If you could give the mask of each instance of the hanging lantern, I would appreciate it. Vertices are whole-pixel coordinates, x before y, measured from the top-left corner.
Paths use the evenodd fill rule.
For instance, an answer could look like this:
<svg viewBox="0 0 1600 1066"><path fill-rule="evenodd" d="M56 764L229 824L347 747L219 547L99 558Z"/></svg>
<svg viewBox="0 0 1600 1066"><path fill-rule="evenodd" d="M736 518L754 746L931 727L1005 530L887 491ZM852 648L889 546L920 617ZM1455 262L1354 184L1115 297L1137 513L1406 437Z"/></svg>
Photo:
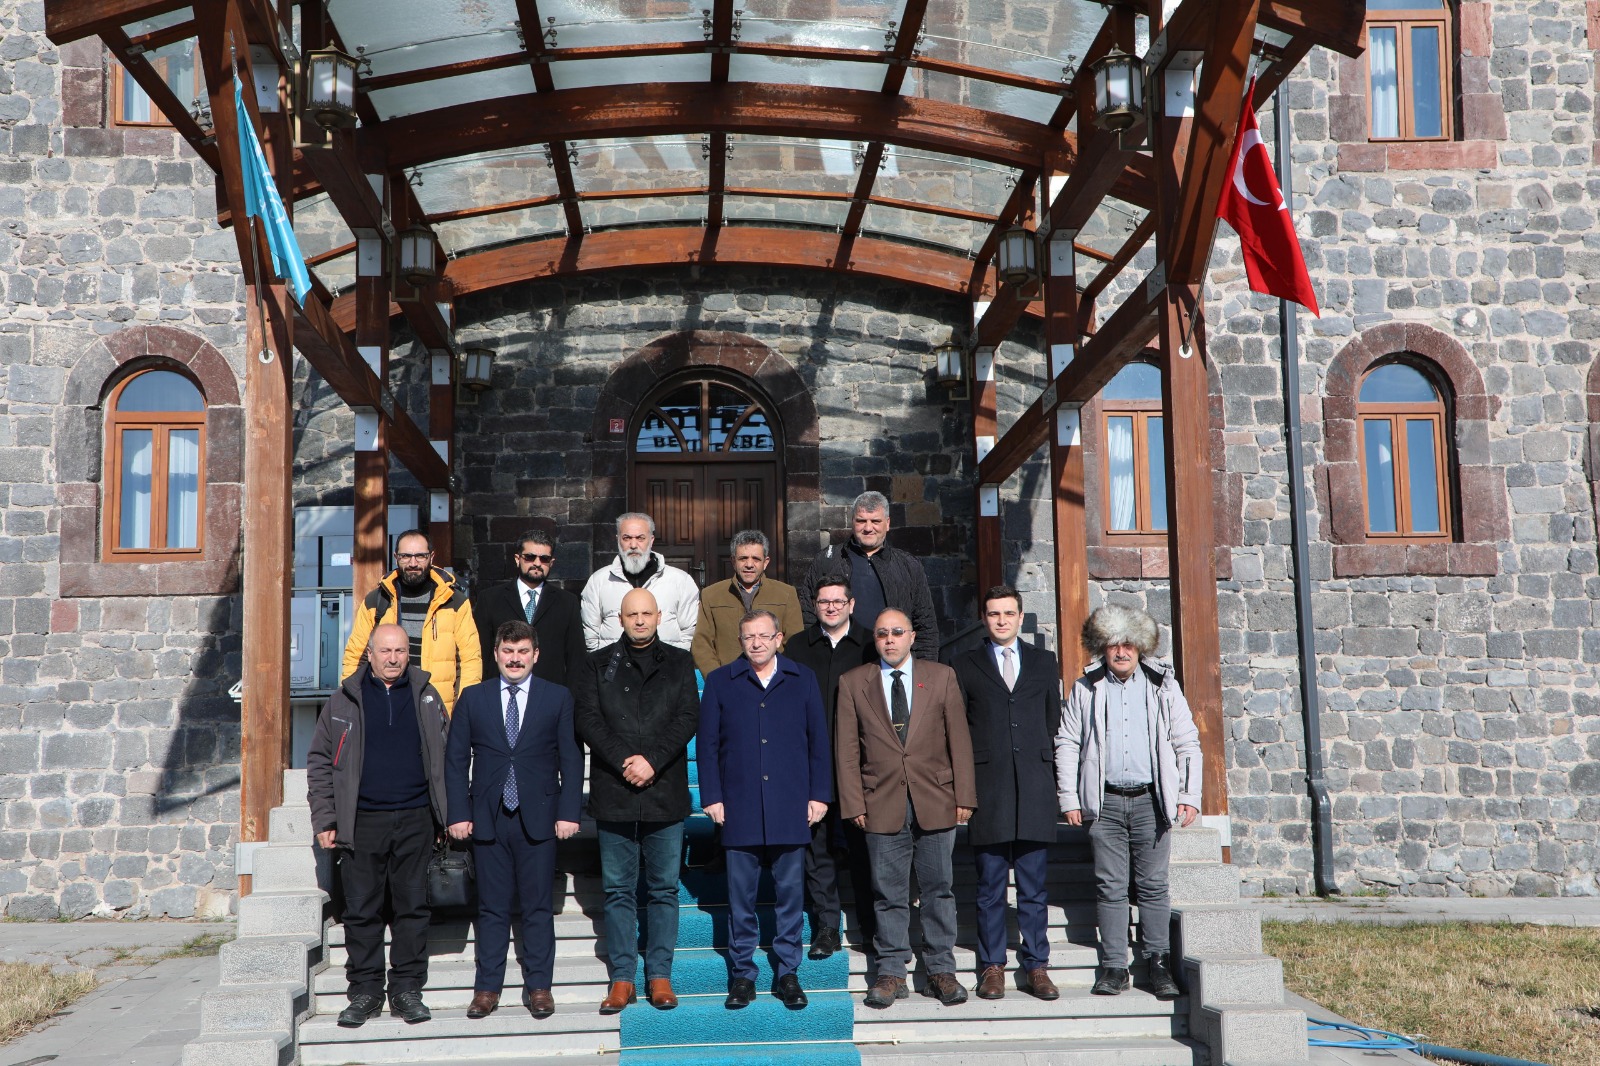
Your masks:
<svg viewBox="0 0 1600 1066"><path fill-rule="evenodd" d="M1133 127L1145 113L1143 63L1137 58L1115 48L1092 65L1095 102L1095 126L1106 131L1121 131Z"/></svg>
<svg viewBox="0 0 1600 1066"><path fill-rule="evenodd" d="M486 391L491 386L494 355L493 350L488 348L469 348L464 350L464 364L461 382L468 388L478 392Z"/></svg>
<svg viewBox="0 0 1600 1066"><path fill-rule="evenodd" d="M996 261L999 276L1003 282L1016 286L1026 285L1039 279L1037 255L1037 244L1033 233L1020 226L1015 226L1005 231L1000 240Z"/></svg>
<svg viewBox="0 0 1600 1066"><path fill-rule="evenodd" d="M306 84L304 96L306 113L324 130L353 127L357 124L356 102L357 60L336 47L309 52L305 58Z"/></svg>
<svg viewBox="0 0 1600 1066"><path fill-rule="evenodd" d="M964 379L965 352L961 347L953 343L946 343L935 350L937 365L936 375L939 384L951 388L959 386Z"/></svg>
<svg viewBox="0 0 1600 1066"><path fill-rule="evenodd" d="M436 279L438 275L435 260L436 245L432 233L422 225L413 225L399 234L397 252L397 272L406 282L415 287L421 287Z"/></svg>

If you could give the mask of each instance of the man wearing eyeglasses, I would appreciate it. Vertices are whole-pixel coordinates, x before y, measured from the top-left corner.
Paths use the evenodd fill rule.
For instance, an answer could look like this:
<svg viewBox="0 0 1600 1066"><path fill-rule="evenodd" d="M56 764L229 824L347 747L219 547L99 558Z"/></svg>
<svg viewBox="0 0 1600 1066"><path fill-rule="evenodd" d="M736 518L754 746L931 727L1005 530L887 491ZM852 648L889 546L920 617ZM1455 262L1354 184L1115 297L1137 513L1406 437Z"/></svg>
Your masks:
<svg viewBox="0 0 1600 1066"><path fill-rule="evenodd" d="M917 874L924 961L929 977L922 993L948 1006L965 1002L968 994L955 975L956 910L952 865L955 825L967 823L977 806L973 754L964 701L953 669L911 656L917 635L906 612L890 608L877 617L874 635L880 662L853 669L840 678L835 733L840 815L865 831L872 874L876 920L877 977L864 1002L880 1010L909 995L906 979L913 959L909 930L912 868Z"/></svg>
<svg viewBox="0 0 1600 1066"><path fill-rule="evenodd" d="M363 655L376 625L397 624L408 636L410 663L427 672L450 713L460 693L483 679L483 653L478 631L465 590L458 585L454 575L433 565L434 557L429 536L420 529L404 531L396 541L396 566L363 601L357 612L343 657L342 678L349 678L361 667Z"/></svg>
<svg viewBox="0 0 1600 1066"><path fill-rule="evenodd" d="M777 653L785 638L775 615L762 609L749 612L739 626L743 657L707 676L701 706L696 752L703 810L723 831L729 897L728 1009L746 1008L756 995L754 954L759 936L756 901L761 866L771 866L776 892L776 927L771 947L777 959L773 992L788 1009L803 1009L808 1001L798 979L804 921L804 853L811 840L811 828L825 816L834 788L821 693L812 672Z"/></svg>
<svg viewBox="0 0 1600 1066"><path fill-rule="evenodd" d="M554 563L554 545L552 535L535 529L522 534L511 557L518 575L510 581L488 587L472 598L474 616L481 637L485 679L498 676L492 643L494 635L505 621L520 620L532 625L538 635L541 653L533 669L534 676L569 688L587 654L582 632L578 597L548 580Z"/></svg>

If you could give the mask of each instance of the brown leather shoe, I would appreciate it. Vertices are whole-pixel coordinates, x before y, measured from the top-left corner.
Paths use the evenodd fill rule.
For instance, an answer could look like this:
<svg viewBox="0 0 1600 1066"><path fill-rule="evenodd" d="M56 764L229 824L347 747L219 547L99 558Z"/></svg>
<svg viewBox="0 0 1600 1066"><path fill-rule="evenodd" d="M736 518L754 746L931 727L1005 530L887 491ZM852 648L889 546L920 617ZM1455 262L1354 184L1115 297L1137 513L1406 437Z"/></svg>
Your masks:
<svg viewBox="0 0 1600 1066"><path fill-rule="evenodd" d="M928 976L922 995L938 999L944 1006L952 1006L967 1002L967 993L953 973L935 973Z"/></svg>
<svg viewBox="0 0 1600 1066"><path fill-rule="evenodd" d="M867 994L864 1001L867 1006L878 1009L886 1009L898 999L908 998L909 990L904 978L884 975L879 977Z"/></svg>
<svg viewBox="0 0 1600 1066"><path fill-rule="evenodd" d="M476 991L465 1015L470 1019L479 1019L487 1017L498 1008L501 996L500 992Z"/></svg>
<svg viewBox="0 0 1600 1066"><path fill-rule="evenodd" d="M613 1015L619 1013L627 1006L636 1002L637 998L635 987L632 982L616 981L610 984L607 996L603 1000L598 1011L602 1015Z"/></svg>
<svg viewBox="0 0 1600 1066"><path fill-rule="evenodd" d="M999 965L990 965L983 968L981 972L976 992L977 997L988 1000L997 1000L1003 998L1005 993L1005 977L1004 968Z"/></svg>
<svg viewBox="0 0 1600 1066"><path fill-rule="evenodd" d="M662 978L648 980L648 1002L659 1010L667 1010L675 1008L678 1004L678 998L674 992L670 979Z"/></svg>
<svg viewBox="0 0 1600 1066"><path fill-rule="evenodd" d="M1051 980L1047 968L1043 967L1027 970L1022 984L1023 990L1031 994L1040 1000L1051 1001L1058 999L1060 994L1058 988Z"/></svg>
<svg viewBox="0 0 1600 1066"><path fill-rule="evenodd" d="M555 1007L552 994L549 989L525 990L523 998L524 1004L535 1019L542 1019L550 1017L555 1012Z"/></svg>

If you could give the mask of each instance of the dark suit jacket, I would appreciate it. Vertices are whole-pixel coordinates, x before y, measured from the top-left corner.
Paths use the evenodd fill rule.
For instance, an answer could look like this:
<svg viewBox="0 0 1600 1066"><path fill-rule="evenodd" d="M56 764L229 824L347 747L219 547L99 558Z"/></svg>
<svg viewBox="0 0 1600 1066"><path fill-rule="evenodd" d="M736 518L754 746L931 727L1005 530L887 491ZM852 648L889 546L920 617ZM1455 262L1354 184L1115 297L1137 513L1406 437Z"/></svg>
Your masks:
<svg viewBox="0 0 1600 1066"><path fill-rule="evenodd" d="M972 741L979 806L968 826L969 841L976 846L1020 840L1054 842L1057 834L1056 788L1053 741L1061 721L1060 676L1055 655L1018 639L1018 672L1014 690L1006 689L989 642L957 656L953 662L965 699L966 714Z"/></svg>
<svg viewBox="0 0 1600 1066"><path fill-rule="evenodd" d="M555 684L569 687L587 653L582 627L578 597L547 580L542 589L533 622L539 641L539 659L533 670L534 676ZM506 621L525 619L519 580L515 579L487 587L471 600L482 647L484 680L498 679L498 670L494 655L494 631Z"/></svg>
<svg viewBox="0 0 1600 1066"><path fill-rule="evenodd" d="M623 639L589 654L573 679L578 734L591 750L589 812L596 821L679 822L691 813L687 749L696 732L700 706L691 654L657 639L636 662ZM655 771L655 778L643 788L630 785L620 769L627 757L642 755Z"/></svg>
<svg viewBox="0 0 1600 1066"><path fill-rule="evenodd" d="M830 732L830 750L836 715L836 700L839 679L848 671L866 663L877 662L877 653L873 636L869 630L852 622L846 634L836 646L831 643L819 624L815 623L805 628L802 633L789 636L783 654L814 672L819 684Z"/></svg>
<svg viewBox="0 0 1600 1066"><path fill-rule="evenodd" d="M941 830L956 825L956 807L978 808L971 743L961 691L954 672L940 663L916 659L909 688L910 714L906 743L903 747L892 725L877 662L847 672L838 684L836 742L840 818L849 819L865 814L867 832L893 834L904 829L908 794L919 825L925 830Z"/></svg>
<svg viewBox="0 0 1600 1066"><path fill-rule="evenodd" d="M445 769L449 824L472 821L474 840L492 840L493 812L501 803L507 774L516 767L520 819L530 839L541 840L555 837L555 821L580 821L583 785L583 766L573 727L573 701L568 689L531 677L517 743L513 751L507 742L499 678L466 688L457 702L447 743Z"/></svg>
<svg viewBox="0 0 1600 1066"><path fill-rule="evenodd" d="M811 837L807 808L810 800L826 803L833 799L833 776L820 692L812 672L779 654L776 673L764 689L744 656L707 676L702 700L696 752L702 806L724 803L723 844L732 847L809 844Z"/></svg>

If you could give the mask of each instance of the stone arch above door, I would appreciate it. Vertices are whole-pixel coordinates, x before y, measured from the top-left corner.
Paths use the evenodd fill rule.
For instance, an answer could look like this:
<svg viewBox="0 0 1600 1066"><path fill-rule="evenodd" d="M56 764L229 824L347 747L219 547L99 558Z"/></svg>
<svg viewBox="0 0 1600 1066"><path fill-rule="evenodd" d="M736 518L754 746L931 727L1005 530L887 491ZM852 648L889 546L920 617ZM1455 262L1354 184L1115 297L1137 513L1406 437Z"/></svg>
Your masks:
<svg viewBox="0 0 1600 1066"><path fill-rule="evenodd" d="M820 531L820 464L818 412L809 386L790 361L753 337L726 331L689 330L662 336L624 359L609 376L600 393L591 430L593 445L593 545L596 563L601 565L616 548L611 523L627 507L629 450L628 433L637 409L664 380L692 369L719 368L749 379L761 392L776 420L782 424L785 522L788 532ZM817 537L787 537L786 572L791 576L804 571L816 549Z"/></svg>

